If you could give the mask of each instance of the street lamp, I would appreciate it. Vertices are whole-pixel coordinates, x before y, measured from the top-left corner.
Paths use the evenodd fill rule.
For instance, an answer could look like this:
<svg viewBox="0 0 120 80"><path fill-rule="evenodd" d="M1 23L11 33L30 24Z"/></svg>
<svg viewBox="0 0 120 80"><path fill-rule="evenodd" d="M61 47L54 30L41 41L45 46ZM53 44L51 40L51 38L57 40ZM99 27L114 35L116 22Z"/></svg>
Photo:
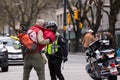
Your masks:
<svg viewBox="0 0 120 80"><path fill-rule="evenodd" d="M63 18L64 16L63 20L64 18L63 23L63 30L64 30L63 34L65 41L66 39L66 24L67 26L66 21L66 0L64 0L64 14Z"/></svg>

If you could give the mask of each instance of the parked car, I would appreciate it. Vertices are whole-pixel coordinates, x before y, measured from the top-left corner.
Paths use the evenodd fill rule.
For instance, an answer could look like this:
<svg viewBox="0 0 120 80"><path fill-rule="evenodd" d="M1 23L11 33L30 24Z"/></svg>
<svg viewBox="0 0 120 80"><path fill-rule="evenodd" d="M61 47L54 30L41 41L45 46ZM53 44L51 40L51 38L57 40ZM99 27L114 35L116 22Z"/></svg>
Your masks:
<svg viewBox="0 0 120 80"><path fill-rule="evenodd" d="M19 43L19 41L17 41L10 38L10 37L3 37L3 38L0 38L0 41L8 43L5 46L7 48L8 51L8 62L9 64L23 64L23 55L22 55L22 50L21 50L20 44L16 44ZM16 43L16 42L18 42Z"/></svg>
<svg viewBox="0 0 120 80"><path fill-rule="evenodd" d="M6 47L3 45L7 43L2 43L0 40L0 65L2 72L7 72L9 67L8 66L8 53Z"/></svg>

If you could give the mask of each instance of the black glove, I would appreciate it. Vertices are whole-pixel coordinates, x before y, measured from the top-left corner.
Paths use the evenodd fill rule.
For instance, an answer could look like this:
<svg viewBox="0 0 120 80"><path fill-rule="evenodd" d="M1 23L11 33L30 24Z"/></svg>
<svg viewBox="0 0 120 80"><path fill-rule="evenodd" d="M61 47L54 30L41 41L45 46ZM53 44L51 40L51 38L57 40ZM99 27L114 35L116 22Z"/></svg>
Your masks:
<svg viewBox="0 0 120 80"><path fill-rule="evenodd" d="M64 58L63 61L64 63L69 60L66 58Z"/></svg>

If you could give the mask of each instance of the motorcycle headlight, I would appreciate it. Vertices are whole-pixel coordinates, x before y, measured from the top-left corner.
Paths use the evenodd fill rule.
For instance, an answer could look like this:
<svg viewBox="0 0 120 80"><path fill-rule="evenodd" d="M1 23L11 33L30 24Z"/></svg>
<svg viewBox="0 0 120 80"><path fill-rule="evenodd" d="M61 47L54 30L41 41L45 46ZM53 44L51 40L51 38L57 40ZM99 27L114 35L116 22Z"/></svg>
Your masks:
<svg viewBox="0 0 120 80"><path fill-rule="evenodd" d="M97 50L95 51L96 55L97 60L98 59L102 59L103 58L103 54L102 56L99 50Z"/></svg>

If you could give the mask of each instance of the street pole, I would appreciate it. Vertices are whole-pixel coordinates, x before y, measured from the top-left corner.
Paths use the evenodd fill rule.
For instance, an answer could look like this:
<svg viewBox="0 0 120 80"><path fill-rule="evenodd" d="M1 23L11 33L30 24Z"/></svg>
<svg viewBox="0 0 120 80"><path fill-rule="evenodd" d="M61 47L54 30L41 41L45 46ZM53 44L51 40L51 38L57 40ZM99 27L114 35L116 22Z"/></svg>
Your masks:
<svg viewBox="0 0 120 80"><path fill-rule="evenodd" d="M9 25L9 33L8 31L9 35L11 35L11 29Z"/></svg>
<svg viewBox="0 0 120 80"><path fill-rule="evenodd" d="M70 34L71 30L70 25L69 23L68 32L68 50L70 53L70 41L71 43L70 38Z"/></svg>
<svg viewBox="0 0 120 80"><path fill-rule="evenodd" d="M64 16L63 25L63 30L64 30L63 34L65 41L66 39L66 24L67 26L66 21L66 0L64 0L64 14L63 18Z"/></svg>
<svg viewBox="0 0 120 80"><path fill-rule="evenodd" d="M81 22L81 0L79 0L79 16L78 14L79 20L79 25ZM79 34L79 40L81 37L81 33L80 24L79 26L79 32L78 36Z"/></svg>

